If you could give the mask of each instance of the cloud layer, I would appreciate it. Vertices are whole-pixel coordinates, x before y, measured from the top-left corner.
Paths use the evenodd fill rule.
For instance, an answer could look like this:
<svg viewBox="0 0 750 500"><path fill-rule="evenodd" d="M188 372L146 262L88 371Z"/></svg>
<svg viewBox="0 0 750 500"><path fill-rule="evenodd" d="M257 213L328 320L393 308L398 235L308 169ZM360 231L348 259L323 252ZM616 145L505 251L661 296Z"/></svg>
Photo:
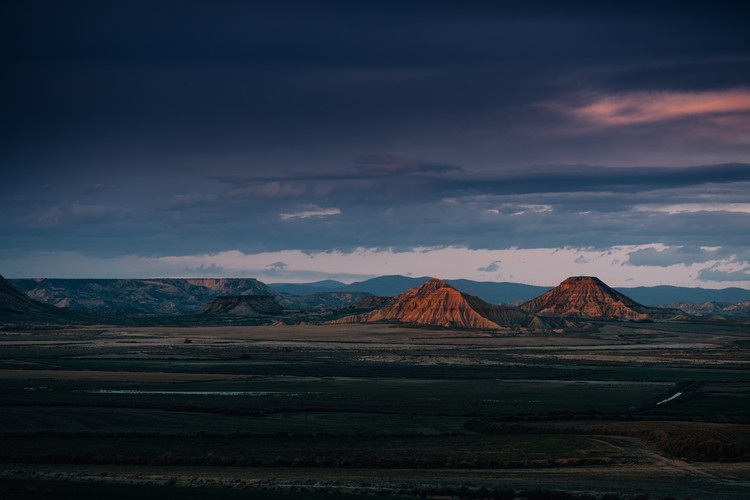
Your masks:
<svg viewBox="0 0 750 500"><path fill-rule="evenodd" d="M293 0L244 2L78 2L72 4L12 2L0 17L1 92L6 96L0 126L0 273L20 277L47 268L49 276L76 272L112 276L142 273L125 267L141 265L151 274L252 272L294 278L340 272L349 277L389 273L411 253L434 266L428 274L444 275L454 259L471 260L461 271L489 279L512 275L541 280L523 269L545 266L523 261L522 253L558 263L571 274L607 260L613 276L717 286L727 283L746 285L750 243L750 51L745 8L721 4L672 8L646 3L581 5L546 1L508 7L502 2L306 2ZM315 268L284 254L357 256L358 269ZM226 263L232 251L248 258L241 267Z"/></svg>

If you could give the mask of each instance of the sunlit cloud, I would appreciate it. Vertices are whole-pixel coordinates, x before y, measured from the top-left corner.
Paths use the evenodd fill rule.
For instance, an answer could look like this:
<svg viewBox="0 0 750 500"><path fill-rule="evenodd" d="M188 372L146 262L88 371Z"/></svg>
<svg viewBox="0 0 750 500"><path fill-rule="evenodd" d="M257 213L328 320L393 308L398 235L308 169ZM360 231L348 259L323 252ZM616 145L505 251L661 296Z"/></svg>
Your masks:
<svg viewBox="0 0 750 500"><path fill-rule="evenodd" d="M637 211L665 213L670 214L708 212L724 212L745 213L750 214L750 203L729 203L712 202L708 203L693 203L671 204L658 205L652 204L637 205L632 208Z"/></svg>
<svg viewBox="0 0 750 500"><path fill-rule="evenodd" d="M319 217L324 217L341 214L341 210L337 208L329 208L311 207L308 209L291 213L279 213L280 218L285 220L297 218L306 219L304 218Z"/></svg>
<svg viewBox="0 0 750 500"><path fill-rule="evenodd" d="M611 96L603 96L586 105L568 110L575 116L585 121L601 125L627 125L640 123L655 122L696 115L729 114L743 113L750 111L750 90L742 89L738 90L701 92L637 92Z"/></svg>
<svg viewBox="0 0 750 500"><path fill-rule="evenodd" d="M519 204L515 205L505 204L500 208L494 208L486 210L488 213L496 215L504 214L515 215L522 215L528 213L544 213L553 211L553 207L549 205L529 204Z"/></svg>

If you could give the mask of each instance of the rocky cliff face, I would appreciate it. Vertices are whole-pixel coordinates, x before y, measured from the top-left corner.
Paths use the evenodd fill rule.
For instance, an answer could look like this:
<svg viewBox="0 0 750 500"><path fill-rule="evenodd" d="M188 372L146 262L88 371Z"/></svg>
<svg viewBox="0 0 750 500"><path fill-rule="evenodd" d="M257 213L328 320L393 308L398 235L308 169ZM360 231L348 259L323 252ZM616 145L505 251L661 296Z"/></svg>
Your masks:
<svg viewBox="0 0 750 500"><path fill-rule="evenodd" d="M433 278L422 285L411 289L392 299L385 301L382 307L366 313L344 317L334 322L341 323L372 322L396 322L434 326L494 330L500 330L506 327L519 327L531 325L534 320L532 316L518 309L491 305L476 297L461 293L441 280Z"/></svg>
<svg viewBox="0 0 750 500"><path fill-rule="evenodd" d="M68 307L93 312L103 313L126 312L149 314L181 314L199 311L204 305L217 296L244 295L276 295L277 293L266 285L256 279L166 279L27 279L13 280L14 284L24 291L33 299L59 307Z"/></svg>
<svg viewBox="0 0 750 500"><path fill-rule="evenodd" d="M367 294L359 292L326 292L300 297L278 292L258 280L249 278L164 278L160 279L17 279L12 282L32 298L51 305L110 315L174 315L195 313L211 300L220 296L257 295L271 295L287 309L318 310L346 306L359 300Z"/></svg>
<svg viewBox="0 0 750 500"><path fill-rule="evenodd" d="M61 309L36 301L29 297L22 291L0 275L0 323L10 324L21 323L61 323L71 321L85 322L90 319L84 314Z"/></svg>
<svg viewBox="0 0 750 500"><path fill-rule="evenodd" d="M281 313L285 310L281 305L276 302L274 296L244 295L242 296L234 296L218 297L214 299L201 310L199 314L231 315L246 316L277 315Z"/></svg>
<svg viewBox="0 0 750 500"><path fill-rule="evenodd" d="M624 295L614 290L595 277L582 276L568 278L555 288L532 300L522 304L520 308L531 313L542 315L554 315L573 316L585 318L627 320L663 319L675 316L675 311L665 309L651 308L641 305Z"/></svg>

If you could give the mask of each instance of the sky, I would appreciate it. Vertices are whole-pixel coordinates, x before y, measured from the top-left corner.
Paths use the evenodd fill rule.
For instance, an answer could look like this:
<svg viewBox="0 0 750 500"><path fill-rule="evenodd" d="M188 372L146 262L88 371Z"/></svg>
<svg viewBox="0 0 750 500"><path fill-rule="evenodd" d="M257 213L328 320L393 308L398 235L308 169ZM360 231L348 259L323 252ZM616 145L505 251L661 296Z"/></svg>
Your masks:
<svg viewBox="0 0 750 500"><path fill-rule="evenodd" d="M508 8L504 2L164 1L9 1L0 5L0 274L8 278L255 277L265 282L307 282L329 278L349 282L390 274L554 285L572 275L596 275L612 286L750 287L750 32L742 2L679 3L529 2Z"/></svg>

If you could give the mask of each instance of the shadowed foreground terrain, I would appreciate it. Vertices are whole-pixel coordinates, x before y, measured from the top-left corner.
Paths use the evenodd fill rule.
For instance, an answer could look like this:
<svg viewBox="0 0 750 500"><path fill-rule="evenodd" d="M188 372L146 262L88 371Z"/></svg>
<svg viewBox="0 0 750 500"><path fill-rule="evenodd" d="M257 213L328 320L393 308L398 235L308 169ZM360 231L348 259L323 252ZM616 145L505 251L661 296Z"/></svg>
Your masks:
<svg viewBox="0 0 750 500"><path fill-rule="evenodd" d="M485 332L359 324L244 327L112 327L18 328L0 331L0 492L3 498L121 498L134 496L244 498L360 498L364 495L455 498L647 498L746 499L750 486L750 335L747 326L725 322L694 324L596 322L584 333L513 336Z"/></svg>

